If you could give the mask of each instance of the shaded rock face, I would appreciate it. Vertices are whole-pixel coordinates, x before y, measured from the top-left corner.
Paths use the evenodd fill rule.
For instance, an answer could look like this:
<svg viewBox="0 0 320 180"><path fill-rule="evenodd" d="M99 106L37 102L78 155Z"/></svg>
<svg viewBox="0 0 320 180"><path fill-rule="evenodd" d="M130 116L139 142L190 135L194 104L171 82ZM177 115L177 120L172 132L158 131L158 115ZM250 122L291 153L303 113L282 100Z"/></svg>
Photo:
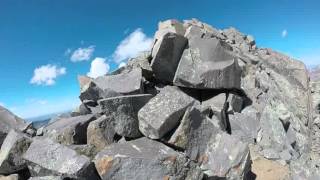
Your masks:
<svg viewBox="0 0 320 180"><path fill-rule="evenodd" d="M140 139L120 144L116 144L108 147L96 155L94 162L101 179L109 180L114 179L130 179L134 180L161 179L202 179L202 174L199 168L189 161L183 155L164 145L158 142L150 140L146 138L140 138Z"/></svg>
<svg viewBox="0 0 320 180"><path fill-rule="evenodd" d="M35 131L22 120L0 106L0 143L4 140L0 154L0 175L18 174L20 179L55 179L111 179L115 180L132 179L141 180L146 179L184 179L191 180L214 179L251 179L257 175L256 179L276 179L281 177L289 179L319 179L320 171L320 72L317 68L310 72L310 78L304 64L289 57L269 49L257 47L255 40L252 36L241 33L234 28L220 30L194 19L182 22L171 20L160 22L150 50L130 59L125 66L109 74L94 79L84 76L79 76L80 94L81 105L72 113L72 117L60 117L37 131L37 137L32 137Z"/></svg>
<svg viewBox="0 0 320 180"><path fill-rule="evenodd" d="M0 145L2 144L6 136L12 128L13 129L20 131L24 131L28 126L28 124L23 120L12 113L8 110L1 106L0 107Z"/></svg>

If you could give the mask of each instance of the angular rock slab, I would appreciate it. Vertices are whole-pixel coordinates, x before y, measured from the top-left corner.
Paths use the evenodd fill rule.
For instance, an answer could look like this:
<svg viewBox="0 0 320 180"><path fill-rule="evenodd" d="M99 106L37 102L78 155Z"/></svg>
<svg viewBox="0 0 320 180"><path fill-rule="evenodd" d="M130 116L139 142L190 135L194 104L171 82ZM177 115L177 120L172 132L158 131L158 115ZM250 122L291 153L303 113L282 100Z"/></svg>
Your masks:
<svg viewBox="0 0 320 180"><path fill-rule="evenodd" d="M0 174L12 174L27 168L26 163L22 158L22 156L27 150L32 141L31 138L30 138L23 134L15 131L16 130L11 130L6 137L1 147L0 154Z"/></svg>
<svg viewBox="0 0 320 180"><path fill-rule="evenodd" d="M0 175L0 180L19 180L19 175L17 174L13 174L6 176Z"/></svg>
<svg viewBox="0 0 320 180"><path fill-rule="evenodd" d="M201 168L208 177L218 177L230 179L243 179L250 170L251 168L251 163L249 149L248 145L238 140L237 138L225 133L220 133L215 136L215 138L211 138L209 142L204 156L204 160L202 163Z"/></svg>
<svg viewBox="0 0 320 180"><path fill-rule="evenodd" d="M188 40L182 35L180 35L173 33L168 33L162 36L159 40L158 40L153 48L153 58L151 62L151 66L155 75L156 78L161 81L166 82L172 82L178 65L183 51L186 46Z"/></svg>
<svg viewBox="0 0 320 180"><path fill-rule="evenodd" d="M44 176L40 177L31 177L27 180L61 180L65 179L61 176Z"/></svg>
<svg viewBox="0 0 320 180"><path fill-rule="evenodd" d="M28 125L25 121L20 118L16 116L11 112L5 108L1 106L0 107L0 146L11 129L15 129L16 130L21 131L25 130L28 126Z"/></svg>
<svg viewBox="0 0 320 180"><path fill-rule="evenodd" d="M62 176L71 178L82 179L99 179L93 164L91 163L89 158L83 155L79 155L73 150L63 145L57 143L49 139L35 139L31 144L29 148L24 155L23 158L28 161L28 167L32 176Z"/></svg>
<svg viewBox="0 0 320 180"><path fill-rule="evenodd" d="M102 150L105 146L109 145L115 142L114 139L116 135L116 133L114 129L114 125L110 118L109 118L105 115L104 115L99 118L98 119L91 122L90 123L87 129L87 144L95 146L98 150Z"/></svg>
<svg viewBox="0 0 320 180"><path fill-rule="evenodd" d="M184 50L173 81L174 85L193 88L208 89L240 89L241 79L241 70L238 64L237 59L230 54L231 47L219 40L214 38L203 38L202 34L200 27L192 26L187 29L186 36L188 39L188 47Z"/></svg>
<svg viewBox="0 0 320 180"><path fill-rule="evenodd" d="M93 81L97 86L98 87L104 91L113 91L117 93L125 95L130 94L137 94L142 92L142 72L141 68L137 68L130 71L130 72L114 75L101 76L93 80ZM108 96L111 97L113 96Z"/></svg>
<svg viewBox="0 0 320 180"><path fill-rule="evenodd" d="M152 139L159 139L163 137L167 133L176 127L179 123L180 118L182 117L186 109L190 106L196 102L192 97L186 94L177 87L170 86L166 86L154 97L143 107L142 107L138 113L139 123L139 128L142 133L146 136Z"/></svg>
<svg viewBox="0 0 320 180"><path fill-rule="evenodd" d="M101 108L102 112L107 115L110 120L114 125L114 128L117 134L125 137L136 138L142 136L139 130L138 111L154 96L149 94L141 94L137 95L122 96L111 98L103 99L98 101Z"/></svg>
<svg viewBox="0 0 320 180"><path fill-rule="evenodd" d="M44 130L44 135L58 142L66 145L75 144L86 144L87 140L87 128L90 122L96 119L93 115L89 114L89 115L80 116L68 118L62 118L48 125Z"/></svg>
<svg viewBox="0 0 320 180"><path fill-rule="evenodd" d="M260 129L260 123L258 119L244 114L238 113L234 113L233 115L229 115L229 120L231 128L231 134L239 138L241 141L250 143L254 143L257 137L258 133L258 132Z"/></svg>
<svg viewBox="0 0 320 180"><path fill-rule="evenodd" d="M94 162L101 179L106 180L121 180L125 179L136 180L163 179L193 179L195 180L202 179L202 173L199 168L189 161L181 154L176 152L172 149L158 142L145 138L141 138L136 140L122 143L123 144L112 144L96 155Z"/></svg>

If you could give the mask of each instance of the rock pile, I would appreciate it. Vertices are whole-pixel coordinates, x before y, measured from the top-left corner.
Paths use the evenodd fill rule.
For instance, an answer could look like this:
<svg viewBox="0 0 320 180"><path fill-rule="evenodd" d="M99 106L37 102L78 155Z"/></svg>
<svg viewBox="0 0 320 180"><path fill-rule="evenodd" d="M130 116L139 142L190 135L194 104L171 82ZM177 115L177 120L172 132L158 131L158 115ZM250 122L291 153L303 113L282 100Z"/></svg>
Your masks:
<svg viewBox="0 0 320 180"><path fill-rule="evenodd" d="M311 86L308 73L304 64L270 49L258 48L252 36L243 34L233 28L220 30L192 18L182 23L176 20L168 20L160 23L155 35L152 49L128 61L127 65L110 74L93 79L85 76L79 76L81 106L72 113L72 117L60 118L46 126L38 129L36 134L21 120L2 108L0 112L0 141L2 145L0 155L0 174L27 179L62 179L66 178L77 179L129 180L170 179L192 180L211 179L248 179L261 178L271 170L275 172L273 177L267 178L298 179L319 178L318 163L320 159L315 139L320 136L319 93L319 84ZM263 168L265 163L269 168Z"/></svg>

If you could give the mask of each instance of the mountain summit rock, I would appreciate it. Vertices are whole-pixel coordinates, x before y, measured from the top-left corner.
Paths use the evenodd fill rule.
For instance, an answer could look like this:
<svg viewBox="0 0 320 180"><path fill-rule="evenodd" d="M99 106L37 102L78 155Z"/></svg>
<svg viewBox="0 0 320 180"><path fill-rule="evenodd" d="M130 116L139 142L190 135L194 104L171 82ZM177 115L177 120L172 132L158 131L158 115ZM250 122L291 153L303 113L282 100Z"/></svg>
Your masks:
<svg viewBox="0 0 320 180"><path fill-rule="evenodd" d="M159 23L150 51L144 52L128 61L126 65L109 74L95 78L79 76L81 105L72 114L71 118L61 118L44 127L39 128L36 136L31 132L33 128L4 108L0 107L0 141L2 145L0 153L0 172L5 176L18 176L22 179L61 179L143 180L158 179L168 180L247 179L320 179L320 70L313 70L310 75L305 65L301 62L271 49L258 47L253 36L244 34L233 28L220 30L196 19L182 21L174 20L167 20Z"/></svg>

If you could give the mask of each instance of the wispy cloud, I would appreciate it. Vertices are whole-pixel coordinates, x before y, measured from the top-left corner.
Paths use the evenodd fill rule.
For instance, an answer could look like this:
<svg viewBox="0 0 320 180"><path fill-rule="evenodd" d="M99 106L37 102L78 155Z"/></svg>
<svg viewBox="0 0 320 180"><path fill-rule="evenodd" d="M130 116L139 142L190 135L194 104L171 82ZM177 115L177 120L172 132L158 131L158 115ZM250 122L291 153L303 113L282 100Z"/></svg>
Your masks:
<svg viewBox="0 0 320 180"><path fill-rule="evenodd" d="M285 29L284 29L281 34L282 38L283 38L287 37L288 33L289 32Z"/></svg>
<svg viewBox="0 0 320 180"><path fill-rule="evenodd" d="M48 104L48 101L43 99L33 98L28 98L30 99L26 99L26 103L31 103L39 105L44 105Z"/></svg>
<svg viewBox="0 0 320 180"><path fill-rule="evenodd" d="M113 54L113 58L115 62L119 64L120 63L123 61L127 60L129 58L137 56L139 52L145 51L150 49L152 44L153 39L146 36L146 33L145 35L140 27L130 34L123 40L120 43Z"/></svg>
<svg viewBox="0 0 320 180"><path fill-rule="evenodd" d="M72 50L71 48L67 48L64 53L65 56L69 56L71 54Z"/></svg>
<svg viewBox="0 0 320 180"><path fill-rule="evenodd" d="M86 74L90 77L95 78L99 76L101 76L107 74L110 68L109 64L107 63L105 58L97 57L91 62L91 64L90 71Z"/></svg>
<svg viewBox="0 0 320 180"><path fill-rule="evenodd" d="M56 77L66 74L66 68L64 67L59 67L55 65L48 64L39 67L34 70L34 73L32 78L30 81L31 84L41 85L50 86L55 84Z"/></svg>
<svg viewBox="0 0 320 180"><path fill-rule="evenodd" d="M5 105L5 103L1 102L0 101L0 106L4 107Z"/></svg>
<svg viewBox="0 0 320 180"><path fill-rule="evenodd" d="M95 50L95 46L90 46L86 48L79 48L75 50L72 54L70 59L71 59L72 62L76 62L85 61L89 60L93 54L94 50Z"/></svg>

